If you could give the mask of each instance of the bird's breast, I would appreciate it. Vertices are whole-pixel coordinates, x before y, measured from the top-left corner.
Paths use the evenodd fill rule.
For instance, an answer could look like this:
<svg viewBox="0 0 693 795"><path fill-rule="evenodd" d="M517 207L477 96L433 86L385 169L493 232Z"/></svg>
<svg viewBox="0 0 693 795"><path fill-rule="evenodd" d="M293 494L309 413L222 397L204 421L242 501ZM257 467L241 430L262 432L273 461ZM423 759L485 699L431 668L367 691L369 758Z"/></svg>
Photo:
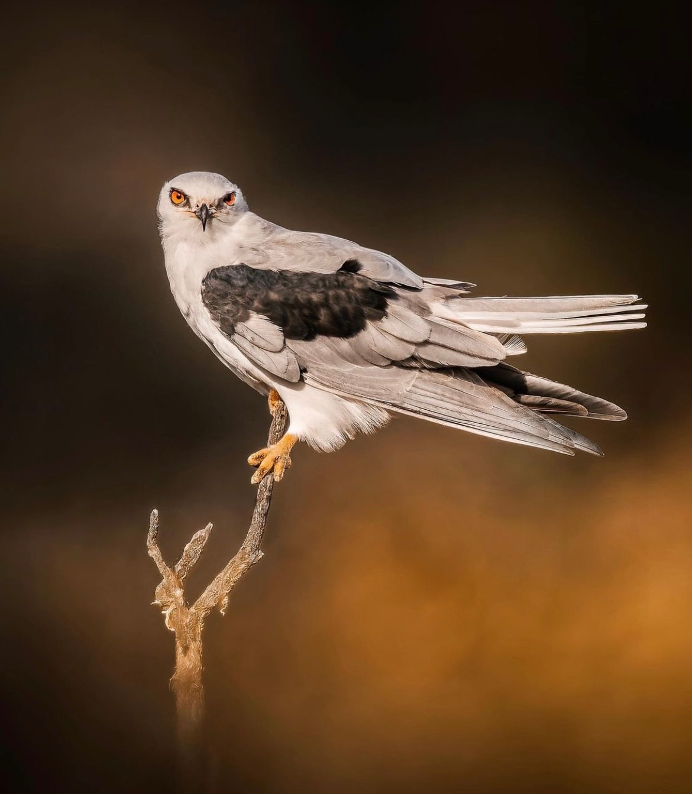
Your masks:
<svg viewBox="0 0 693 795"><path fill-rule="evenodd" d="M265 375L257 366L241 353L235 345L224 335L213 321L202 300L202 281L209 272L222 264L229 264L229 260L233 260L233 256L226 252L222 255L214 250L201 250L184 244L165 246L165 264L172 294L179 309L192 329L210 348L215 354L220 359L244 381L262 393L267 393L269 388Z"/></svg>
<svg viewBox="0 0 693 795"><path fill-rule="evenodd" d="M198 308L203 308L201 296L202 281L209 271L216 267L219 257L214 255L198 246L191 246L185 243L179 243L170 245L164 245L165 257L165 265L170 285L171 291L180 310L186 318L190 322Z"/></svg>

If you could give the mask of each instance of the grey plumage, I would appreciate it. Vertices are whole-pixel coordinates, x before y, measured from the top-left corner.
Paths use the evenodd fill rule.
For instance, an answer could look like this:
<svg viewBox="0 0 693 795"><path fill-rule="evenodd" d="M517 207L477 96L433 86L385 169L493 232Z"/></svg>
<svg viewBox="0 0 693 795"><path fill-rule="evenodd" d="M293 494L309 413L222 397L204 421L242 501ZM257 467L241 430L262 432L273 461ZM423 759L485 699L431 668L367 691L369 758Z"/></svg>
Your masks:
<svg viewBox="0 0 693 795"><path fill-rule="evenodd" d="M420 343L425 341L430 337L431 331L430 324L400 303L393 302L388 307L387 315L378 324L382 329L408 342Z"/></svg>
<svg viewBox="0 0 693 795"><path fill-rule="evenodd" d="M281 329L264 316L252 312L246 321L236 323L234 330L235 334L240 336L253 345L266 351L273 352L280 352L284 347L284 335Z"/></svg>
<svg viewBox="0 0 693 795"><path fill-rule="evenodd" d="M435 422L504 440L526 444L570 455L575 448L599 454L599 448L583 437L517 403L502 391L495 388L474 371L454 368L440 371L408 370L391 366L377 369L352 367L340 371L314 367L309 366L304 376L308 382L341 394L360 397L397 412L425 418ZM303 348L309 343L296 343L299 347L299 355L311 361L321 353L316 350L308 352Z"/></svg>
<svg viewBox="0 0 693 795"><path fill-rule="evenodd" d="M599 454L599 448L580 434L559 424L553 417L583 417L606 420L625 420L625 412L612 403L510 366L504 359L526 352L523 335L579 333L643 328L644 306L635 295L476 298L469 296L470 282L418 276L394 257L333 236L286 230L251 213L239 188L221 176L195 172L178 177L163 188L158 206L167 268L175 298L192 327L239 376L260 391L277 390L288 406L294 432L319 449L335 449L357 430L371 430L384 422L388 412L397 412L504 440L573 455L574 449ZM202 200L212 210L204 232L193 218ZM186 192L185 208L169 206L170 189ZM236 198L231 208L222 199L232 190Z"/></svg>
<svg viewBox="0 0 693 795"><path fill-rule="evenodd" d="M241 350L268 371L294 383L300 380L335 393L365 400L391 410L497 438L569 454L575 449L601 453L590 440L550 419L547 414L605 419L625 419L625 412L611 403L514 368L502 361L509 355L527 350L521 338L501 331L516 329L524 333L565 333L569 330L640 326L632 320L641 318L635 296L602 296L519 299L479 299L459 297L468 286L437 283L434 287L443 289L443 312L434 315L422 297L426 291L413 293L393 285L391 295L378 294L385 308L383 317L336 322L339 311L353 313L350 280L364 279L362 268L354 266L353 270L306 281L302 271L292 271L285 276L280 289L276 280L268 282L278 301L283 303L276 317L288 317L287 311L294 312L288 332L254 312L226 332ZM315 316L316 306L323 307L322 334L303 333L298 340L290 329L302 325L301 317ZM208 276L205 299L216 307L219 299ZM254 269L244 266L245 290L252 286ZM308 289L309 304L304 311L298 295ZM234 310L241 317L244 297L237 295ZM360 330L348 337L348 328ZM337 313L330 321L328 312Z"/></svg>
<svg viewBox="0 0 693 795"><path fill-rule="evenodd" d="M594 419L617 421L625 420L627 416L625 411L609 401L584 393L565 385L520 370L504 362L496 366L479 371L482 377L490 384L504 391L515 399L526 404L525 398L532 396L555 400L578 405L576 416L584 416Z"/></svg>

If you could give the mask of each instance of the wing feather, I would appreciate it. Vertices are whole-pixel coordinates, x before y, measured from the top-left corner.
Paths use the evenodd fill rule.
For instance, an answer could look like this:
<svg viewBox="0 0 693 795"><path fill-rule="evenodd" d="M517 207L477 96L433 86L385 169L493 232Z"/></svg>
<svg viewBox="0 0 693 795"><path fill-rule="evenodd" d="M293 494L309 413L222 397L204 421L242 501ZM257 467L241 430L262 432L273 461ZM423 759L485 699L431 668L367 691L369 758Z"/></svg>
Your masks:
<svg viewBox="0 0 693 795"><path fill-rule="evenodd" d="M424 319L398 301L394 301L389 304L386 316L378 324L381 329L405 341L419 343L429 339L431 332L430 324Z"/></svg>
<svg viewBox="0 0 693 795"><path fill-rule="evenodd" d="M359 336L363 337L365 343L371 346L374 351L389 360L389 362L400 361L410 358L414 353L416 347L415 344L398 338L387 332L383 331L380 323L369 323L366 328Z"/></svg>
<svg viewBox="0 0 693 795"><path fill-rule="evenodd" d="M355 346L352 345L349 339L334 337L327 337L321 336L312 341L312 348L316 356L320 356L320 360L337 367L342 366L344 362L362 367L372 364L369 360L360 355ZM290 342L290 345L293 349L294 344Z"/></svg>
<svg viewBox="0 0 693 795"><path fill-rule="evenodd" d="M477 375L469 371L409 371L394 366L375 368L361 368L347 365L338 370L309 365L304 377L307 382L336 393L367 400L393 411L425 418L436 423L462 428L471 432L572 455L575 447L595 453L599 452L598 448L585 438L524 406L518 404L499 390L487 384Z"/></svg>
<svg viewBox="0 0 693 795"><path fill-rule="evenodd" d="M284 335L281 329L265 317L256 313L251 313L249 319L243 322L236 323L234 330L235 334L240 336L250 343L266 351L273 352L280 352L284 346Z"/></svg>
<svg viewBox="0 0 693 795"><path fill-rule="evenodd" d="M352 347L357 354L371 364L381 367L386 366L391 364L391 359L376 350L372 337L372 327L367 327L364 331L345 341L349 345ZM311 343L304 343L308 345Z"/></svg>
<svg viewBox="0 0 693 795"><path fill-rule="evenodd" d="M503 345L497 337L476 331L458 323L447 323L443 321L437 320L431 323L431 333L428 342L464 353L468 355L489 361L497 362L505 358L507 353Z"/></svg>
<svg viewBox="0 0 693 795"><path fill-rule="evenodd" d="M250 266L265 269L274 269L328 273L336 272L346 265L355 272L377 281L421 290L424 283L420 277L391 255L361 246L349 240L325 234L288 230L264 220L249 212L246 219L246 236L250 243L238 245L235 265L242 262Z"/></svg>
<svg viewBox="0 0 693 795"><path fill-rule="evenodd" d="M301 377L299 364L294 353L286 346L279 352L268 351L256 345L239 335L233 335L230 339L233 344L258 365L269 372L281 378L294 383L298 382Z"/></svg>

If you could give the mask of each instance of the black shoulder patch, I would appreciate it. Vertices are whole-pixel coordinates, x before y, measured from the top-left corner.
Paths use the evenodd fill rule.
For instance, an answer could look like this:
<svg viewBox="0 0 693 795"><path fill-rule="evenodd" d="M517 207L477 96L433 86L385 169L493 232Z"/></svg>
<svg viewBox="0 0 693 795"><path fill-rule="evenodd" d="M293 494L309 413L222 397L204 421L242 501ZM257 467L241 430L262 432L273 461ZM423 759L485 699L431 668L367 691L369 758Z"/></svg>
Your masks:
<svg viewBox="0 0 693 795"><path fill-rule="evenodd" d="M391 287L375 282L348 269L326 274L321 273L258 269L240 264L213 269L204 279L202 285L202 300L213 319L227 335L233 334L235 325L248 319L251 312L265 316L282 329L286 339L310 340L319 335L349 338L363 330L368 322L382 319L386 314L388 301L396 299L397 295ZM358 262L351 260L344 264L361 267Z"/></svg>
<svg viewBox="0 0 693 795"><path fill-rule="evenodd" d="M339 271L351 273L355 274L359 273L363 269L361 263L354 259L351 259L344 262L339 269Z"/></svg>

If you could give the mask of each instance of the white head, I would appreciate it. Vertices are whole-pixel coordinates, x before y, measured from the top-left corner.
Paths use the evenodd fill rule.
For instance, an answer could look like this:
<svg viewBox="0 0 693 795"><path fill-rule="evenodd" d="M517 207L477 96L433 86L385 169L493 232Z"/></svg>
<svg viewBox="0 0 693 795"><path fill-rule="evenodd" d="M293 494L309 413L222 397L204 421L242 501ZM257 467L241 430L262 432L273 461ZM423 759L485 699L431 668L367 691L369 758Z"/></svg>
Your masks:
<svg viewBox="0 0 693 795"><path fill-rule="evenodd" d="M160 194L157 209L160 230L162 237L194 236L202 240L212 238L218 233L234 224L248 209L244 196L238 186L219 174L208 172L189 172L178 176L164 184Z"/></svg>

